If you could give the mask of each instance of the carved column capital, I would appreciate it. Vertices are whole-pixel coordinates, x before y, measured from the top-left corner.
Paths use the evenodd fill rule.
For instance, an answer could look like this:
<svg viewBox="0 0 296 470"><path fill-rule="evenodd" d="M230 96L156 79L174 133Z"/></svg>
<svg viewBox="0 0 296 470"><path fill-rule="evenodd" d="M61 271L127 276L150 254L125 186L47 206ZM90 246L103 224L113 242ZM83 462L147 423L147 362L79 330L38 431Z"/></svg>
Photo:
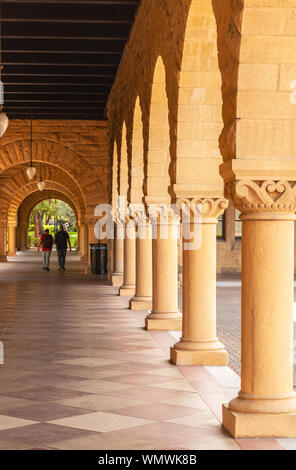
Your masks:
<svg viewBox="0 0 296 470"><path fill-rule="evenodd" d="M95 225L96 221L96 218L93 216L85 216L85 223L89 226Z"/></svg>
<svg viewBox="0 0 296 470"><path fill-rule="evenodd" d="M7 224L8 227L11 228L17 228L18 226L17 222L13 221L8 221Z"/></svg>
<svg viewBox="0 0 296 470"><path fill-rule="evenodd" d="M225 184L225 196L233 201L236 208L241 211L244 217L256 214L259 217L267 217L271 214L277 214L279 218L281 214L290 214L289 218L293 218L296 211L296 182L292 182L281 180L269 180L261 181L244 179L232 181Z"/></svg>
<svg viewBox="0 0 296 470"><path fill-rule="evenodd" d="M145 227L150 224L150 220L149 219L146 215L146 213L142 213L137 215L136 220L138 227Z"/></svg>
<svg viewBox="0 0 296 470"><path fill-rule="evenodd" d="M159 225L179 225L180 220L180 216L178 212L172 207L168 205L153 205L148 205L148 215L150 222L154 225L158 224Z"/></svg>
<svg viewBox="0 0 296 470"><path fill-rule="evenodd" d="M212 221L216 222L219 216L222 215L229 205L229 201L227 199L219 197L215 198L195 198L183 198L178 200L178 204L182 209L186 211L186 206L191 213L198 212L204 222L212 220Z"/></svg>

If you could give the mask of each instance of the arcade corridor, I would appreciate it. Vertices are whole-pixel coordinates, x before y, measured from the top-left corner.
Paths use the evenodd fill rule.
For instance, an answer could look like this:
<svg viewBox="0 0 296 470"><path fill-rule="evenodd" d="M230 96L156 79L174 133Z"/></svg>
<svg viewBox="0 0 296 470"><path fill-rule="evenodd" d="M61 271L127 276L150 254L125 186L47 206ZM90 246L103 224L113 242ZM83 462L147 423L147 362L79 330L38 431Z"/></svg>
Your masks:
<svg viewBox="0 0 296 470"><path fill-rule="evenodd" d="M168 363L169 347L175 341L169 332L150 332L143 329L144 313L127 310L127 299L117 296L114 288L83 273L83 266L74 255L69 257L67 273L57 273L55 261L49 274L40 270L40 260L36 254L28 252L1 265L0 295L2 299L1 336L5 350L5 364L1 366L0 425L0 449L213 449L230 449L251 448L278 449L296 444L293 440L257 439L248 440L244 439L233 440L221 427L221 404L230 399L235 391L233 377L228 368L176 367Z"/></svg>

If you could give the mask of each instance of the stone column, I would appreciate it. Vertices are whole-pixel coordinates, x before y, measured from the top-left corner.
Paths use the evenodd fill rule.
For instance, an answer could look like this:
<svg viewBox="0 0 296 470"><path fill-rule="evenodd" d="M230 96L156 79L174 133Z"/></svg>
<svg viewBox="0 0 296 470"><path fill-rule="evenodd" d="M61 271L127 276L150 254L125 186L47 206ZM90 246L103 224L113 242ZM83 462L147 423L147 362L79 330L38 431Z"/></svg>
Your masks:
<svg viewBox="0 0 296 470"><path fill-rule="evenodd" d="M7 220L5 219L0 219L0 262L7 262L7 256L6 258L7 248Z"/></svg>
<svg viewBox="0 0 296 470"><path fill-rule="evenodd" d="M135 230L135 226L133 220L128 219L125 230L124 249L124 282L119 292L121 296L134 296L135 292L136 274L136 253Z"/></svg>
<svg viewBox="0 0 296 470"><path fill-rule="evenodd" d="M86 224L84 223L80 223L80 232L79 230L80 238L80 260L82 260L83 261L88 259L89 248L88 245L88 229Z"/></svg>
<svg viewBox="0 0 296 470"><path fill-rule="evenodd" d="M124 226L121 222L116 222L115 225L114 253L114 271L112 275L112 285L117 287L122 286L124 277L123 273L124 267Z"/></svg>
<svg viewBox="0 0 296 470"><path fill-rule="evenodd" d="M28 249L28 234L29 224L22 224L20 225L19 226L19 234L20 240L19 238L20 245L19 243L20 251L24 251Z"/></svg>
<svg viewBox="0 0 296 470"><path fill-rule="evenodd" d="M188 217L184 212L183 225L184 232L183 245L183 287L182 291L183 301L182 338L171 350L171 361L178 365L228 365L228 354L223 345L217 338L216 325L216 235L217 220L229 203L224 199L218 198L216 199L191 200L191 205L183 208L188 211ZM189 233L194 234L191 240L186 239Z"/></svg>
<svg viewBox="0 0 296 470"><path fill-rule="evenodd" d="M152 231L150 221L145 217L138 218L138 231L136 241L136 288L135 295L130 302L130 308L133 310L152 310Z"/></svg>
<svg viewBox="0 0 296 470"><path fill-rule="evenodd" d="M81 246L80 248L81 242L81 223L79 222L77 222L77 238L76 251L79 257L80 255L81 257Z"/></svg>
<svg viewBox="0 0 296 470"><path fill-rule="evenodd" d="M95 217L89 216L87 218L86 216L87 232L87 253L88 265L87 272L90 272L91 266L90 249L89 244L93 244L98 243L98 240L95 235L94 230L96 222L96 221Z"/></svg>
<svg viewBox="0 0 296 470"><path fill-rule="evenodd" d="M241 390L236 398L223 407L223 426L235 437L296 437L296 395L293 389L293 311L294 297L293 293L294 271L294 233L296 185L285 181L276 182L237 181L226 184L226 190L233 200L235 205L242 213L243 228L242 243L242 347Z"/></svg>
<svg viewBox="0 0 296 470"><path fill-rule="evenodd" d="M180 330L182 326L182 316L178 308L178 272L177 249L179 226L179 217L170 214L166 217L161 215L153 219L154 228L156 233L153 233L152 248L153 289L152 300L152 312L146 317L145 326L147 330Z"/></svg>
<svg viewBox="0 0 296 470"><path fill-rule="evenodd" d="M8 223L8 251L7 256L16 256L16 230L17 226L16 223L10 223L12 222Z"/></svg>

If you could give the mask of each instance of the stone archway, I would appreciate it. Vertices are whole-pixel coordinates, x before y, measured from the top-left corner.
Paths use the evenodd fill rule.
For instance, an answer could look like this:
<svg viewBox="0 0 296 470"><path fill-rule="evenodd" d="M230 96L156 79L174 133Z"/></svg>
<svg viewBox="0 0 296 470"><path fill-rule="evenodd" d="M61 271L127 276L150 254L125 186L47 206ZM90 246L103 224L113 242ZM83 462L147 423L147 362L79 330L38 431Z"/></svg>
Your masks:
<svg viewBox="0 0 296 470"><path fill-rule="evenodd" d="M144 150L143 131L142 112L140 104L140 100L138 96L137 98L134 110L133 120L132 139L131 143L130 176L131 174L130 183L130 202L135 203L141 203L143 196L144 172Z"/></svg>
<svg viewBox="0 0 296 470"><path fill-rule="evenodd" d="M170 131L168 115L169 114L168 101L166 90L166 73L164 63L160 56L156 62L152 89L150 111L148 148L146 165L147 171L144 188L146 203L167 203L171 201L168 193L169 181L170 147Z"/></svg>
<svg viewBox="0 0 296 470"><path fill-rule="evenodd" d="M23 164L12 168L0 175L1 182L0 197L0 210L2 218L5 218L10 220L16 220L17 209L27 195L38 190L37 185L39 172L33 182L29 180L26 173L26 168ZM86 208L86 202L82 190L73 178L66 172L57 167L51 166L48 164L43 164L41 169L42 177L45 182L46 188L53 188L58 187L62 193L70 193L77 201L77 207L81 207L81 212L85 214Z"/></svg>
<svg viewBox="0 0 296 470"><path fill-rule="evenodd" d="M23 251L27 249L28 245L28 231L30 214L36 205L47 199L58 199L64 202L70 206L75 214L78 228L79 227L80 221L83 216L77 200L74 195L62 188L59 188L57 184L52 184L51 190L48 183L47 185L47 189L42 192L38 191L34 191L27 196L18 207L17 214L16 244L16 249L19 251ZM15 218L13 205L8 216L9 221ZM11 222L8 222L8 226L10 227Z"/></svg>
<svg viewBox="0 0 296 470"><path fill-rule="evenodd" d="M126 124L123 122L121 137L121 141L120 152L118 160L119 169L118 182L118 194L125 197L127 200L128 192L128 186L129 176L128 165L127 132Z"/></svg>
<svg viewBox="0 0 296 470"><path fill-rule="evenodd" d="M20 207L23 202L33 194L36 199L40 196L40 200L45 200L44 193L40 193L37 187L37 183L40 171L45 184L45 191L51 191L51 194L56 193L62 195L62 199L66 198L74 208L78 218L78 222L84 233L85 246L84 247L84 257L87 253L87 240L85 224L86 204L84 194L79 186L71 175L60 168L46 163L41 164L37 169L37 175L34 181L29 181L26 172L26 166L22 163L19 165L14 165L1 174L0 207L1 218L3 219L3 226L7 224L7 231L3 227L4 235L4 239L7 239L9 255L13 255L16 251L16 240L21 240L20 245L25 248L27 244L25 236L27 221L19 220L18 213ZM5 251L2 255L2 259L5 260ZM17 237L20 231L22 235ZM17 230L18 224L20 228ZM4 250L6 251L5 245Z"/></svg>
<svg viewBox="0 0 296 470"><path fill-rule="evenodd" d="M92 167L77 153L61 144L45 140L35 140L33 143L33 162L38 166L45 163L58 168L68 174L76 183L81 189L84 195L86 201L86 205L93 206L106 198L103 186L99 179L94 172ZM14 171L15 167L28 166L30 161L30 140L15 140L0 147L0 169L1 173L5 173L9 171Z"/></svg>

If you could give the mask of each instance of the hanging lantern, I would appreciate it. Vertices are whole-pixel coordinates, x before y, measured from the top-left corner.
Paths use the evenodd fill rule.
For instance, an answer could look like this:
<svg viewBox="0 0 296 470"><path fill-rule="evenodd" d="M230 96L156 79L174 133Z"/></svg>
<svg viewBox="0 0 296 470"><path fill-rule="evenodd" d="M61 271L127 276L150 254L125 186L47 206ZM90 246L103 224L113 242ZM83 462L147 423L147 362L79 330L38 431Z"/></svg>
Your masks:
<svg viewBox="0 0 296 470"><path fill-rule="evenodd" d="M31 114L31 135L30 144L31 142L30 151L30 167L28 167L26 171L29 179L31 180L35 177L36 173L36 169L33 165L32 158L33 136L32 127L32 123L33 119Z"/></svg>
<svg viewBox="0 0 296 470"><path fill-rule="evenodd" d="M27 168L26 173L27 171L27 176L28 176L30 180L32 180L36 174L36 168L32 166L31 166Z"/></svg>
<svg viewBox="0 0 296 470"><path fill-rule="evenodd" d="M41 192L44 190L45 184L45 183L42 178L42 166L40 162L40 179L38 183L37 184L38 187Z"/></svg>
<svg viewBox="0 0 296 470"><path fill-rule="evenodd" d="M6 114L2 111L0 113L0 139L3 136L7 129L9 124L9 120Z"/></svg>
<svg viewBox="0 0 296 470"><path fill-rule="evenodd" d="M38 188L41 192L44 190L45 186L45 182L41 179L40 180L37 184Z"/></svg>

